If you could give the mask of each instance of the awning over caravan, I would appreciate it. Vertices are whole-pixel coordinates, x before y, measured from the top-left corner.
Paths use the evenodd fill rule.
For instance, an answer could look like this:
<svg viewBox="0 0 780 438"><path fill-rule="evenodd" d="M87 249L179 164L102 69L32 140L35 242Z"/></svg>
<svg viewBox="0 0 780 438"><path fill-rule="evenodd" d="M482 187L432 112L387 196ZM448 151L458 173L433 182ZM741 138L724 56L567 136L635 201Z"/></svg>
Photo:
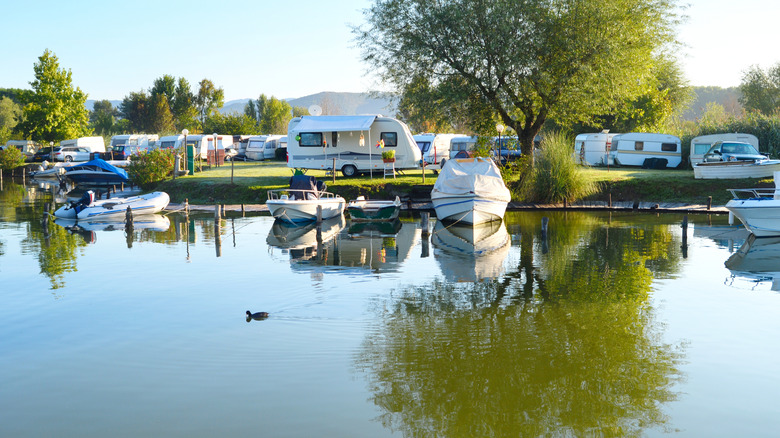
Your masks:
<svg viewBox="0 0 780 438"><path fill-rule="evenodd" d="M370 128L377 116L373 115L369 116L364 115L360 116L303 116L298 124L293 130L295 132L337 132L360 131L369 131Z"/></svg>

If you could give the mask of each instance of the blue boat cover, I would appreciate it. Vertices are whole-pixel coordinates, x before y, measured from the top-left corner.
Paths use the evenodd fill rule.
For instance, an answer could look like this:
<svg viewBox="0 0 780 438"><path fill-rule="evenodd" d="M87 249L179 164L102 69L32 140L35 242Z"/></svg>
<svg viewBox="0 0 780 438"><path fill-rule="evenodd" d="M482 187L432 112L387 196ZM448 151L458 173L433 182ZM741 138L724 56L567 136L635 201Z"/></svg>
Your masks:
<svg viewBox="0 0 780 438"><path fill-rule="evenodd" d="M114 173L126 180L129 180L128 174L124 169L118 168L110 164L104 160L98 158L93 160L66 168L66 172L79 169L87 168L91 166L95 166Z"/></svg>

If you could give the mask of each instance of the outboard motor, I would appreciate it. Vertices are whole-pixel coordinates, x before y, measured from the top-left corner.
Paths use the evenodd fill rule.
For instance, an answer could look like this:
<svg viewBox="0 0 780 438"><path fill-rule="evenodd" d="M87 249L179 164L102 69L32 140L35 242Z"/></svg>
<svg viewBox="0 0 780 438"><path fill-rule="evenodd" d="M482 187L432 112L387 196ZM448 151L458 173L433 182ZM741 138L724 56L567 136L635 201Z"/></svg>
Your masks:
<svg viewBox="0 0 780 438"><path fill-rule="evenodd" d="M84 194L78 201L71 203L71 208L75 210L76 214L77 214L85 208L92 204L95 200L95 193L91 190L87 190Z"/></svg>

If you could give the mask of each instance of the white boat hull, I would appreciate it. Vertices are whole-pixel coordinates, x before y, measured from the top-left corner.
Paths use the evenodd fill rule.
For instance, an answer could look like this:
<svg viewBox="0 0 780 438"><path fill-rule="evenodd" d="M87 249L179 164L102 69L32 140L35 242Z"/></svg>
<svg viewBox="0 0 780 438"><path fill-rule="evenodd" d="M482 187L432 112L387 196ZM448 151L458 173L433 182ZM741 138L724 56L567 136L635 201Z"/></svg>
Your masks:
<svg viewBox="0 0 780 438"><path fill-rule="evenodd" d="M758 237L780 236L780 199L762 198L752 199L732 199L726 204L726 208L736 217L740 220L748 231Z"/></svg>
<svg viewBox="0 0 780 438"><path fill-rule="evenodd" d="M775 171L780 171L780 160L765 160L756 162L750 161L740 161L709 163L701 163L694 166L694 175L696 179L731 179L754 178L767 178L772 177Z"/></svg>
<svg viewBox="0 0 780 438"><path fill-rule="evenodd" d="M149 214L157 213L163 210L168 204L170 200L169 195L164 192L152 192L152 193L124 198L116 198L94 201L88 206L77 212L70 204L66 204L55 211L54 215L59 218L68 219L89 219L113 217L124 217L129 207L134 215Z"/></svg>
<svg viewBox="0 0 780 438"><path fill-rule="evenodd" d="M469 224L478 224L493 221L501 221L507 208L508 201L487 198L474 195L449 195L441 194L438 196L432 194L432 201L437 217L440 220Z"/></svg>
<svg viewBox="0 0 780 438"><path fill-rule="evenodd" d="M292 223L299 223L317 221L317 207L322 206L322 219L324 220L339 216L344 212L346 201L340 197L308 200L274 199L269 199L266 204L272 216L281 220Z"/></svg>

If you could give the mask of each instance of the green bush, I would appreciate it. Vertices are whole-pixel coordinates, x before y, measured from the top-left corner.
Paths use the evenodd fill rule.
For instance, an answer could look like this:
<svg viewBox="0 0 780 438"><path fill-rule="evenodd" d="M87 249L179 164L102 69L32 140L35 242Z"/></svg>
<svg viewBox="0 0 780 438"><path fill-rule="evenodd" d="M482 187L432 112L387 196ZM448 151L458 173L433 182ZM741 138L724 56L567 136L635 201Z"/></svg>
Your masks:
<svg viewBox="0 0 780 438"><path fill-rule="evenodd" d="M530 167L530 160L522 162L521 166L525 167L521 172L523 176L514 187L519 198L526 202L541 203L556 203L561 202L565 199L572 202L597 192L598 187L594 183L584 178L581 167L576 163L573 154L573 139L561 133L546 133L542 141L540 150L536 152L534 166Z"/></svg>
<svg viewBox="0 0 780 438"><path fill-rule="evenodd" d="M157 149L131 156L131 160L127 170L130 179L136 184L146 190L153 188L158 183L165 180L173 171L175 153L171 150L166 150Z"/></svg>
<svg viewBox="0 0 780 438"><path fill-rule="evenodd" d="M24 165L26 157L20 150L14 147L7 147L0 151L0 169L5 170L11 170Z"/></svg>

